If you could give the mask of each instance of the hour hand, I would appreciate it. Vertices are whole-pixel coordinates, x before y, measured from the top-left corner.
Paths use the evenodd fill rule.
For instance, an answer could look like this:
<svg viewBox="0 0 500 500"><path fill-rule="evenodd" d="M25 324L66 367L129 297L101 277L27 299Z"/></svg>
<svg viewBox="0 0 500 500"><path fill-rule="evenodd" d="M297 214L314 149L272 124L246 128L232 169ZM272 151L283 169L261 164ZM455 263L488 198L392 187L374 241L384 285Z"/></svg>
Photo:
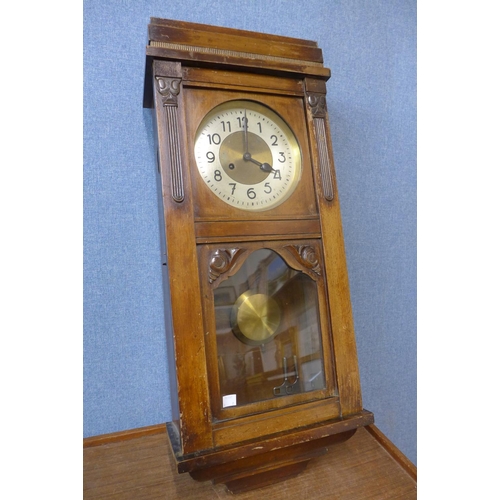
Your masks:
<svg viewBox="0 0 500 500"><path fill-rule="evenodd" d="M260 163L260 168L262 171L270 173L271 172L275 172L275 171L269 163L262 163L261 165Z"/></svg>
<svg viewBox="0 0 500 500"><path fill-rule="evenodd" d="M246 152L243 157L245 161L249 161L259 166L262 171L270 173L275 171L270 164L266 162L262 163L252 157L250 153Z"/></svg>

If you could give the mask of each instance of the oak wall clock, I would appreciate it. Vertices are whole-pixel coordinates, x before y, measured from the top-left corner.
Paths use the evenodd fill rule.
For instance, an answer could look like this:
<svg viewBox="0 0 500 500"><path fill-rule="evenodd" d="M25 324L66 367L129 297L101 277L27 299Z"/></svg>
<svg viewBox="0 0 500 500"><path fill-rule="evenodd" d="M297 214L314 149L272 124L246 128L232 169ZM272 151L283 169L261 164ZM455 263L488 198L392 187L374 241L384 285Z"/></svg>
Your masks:
<svg viewBox="0 0 500 500"><path fill-rule="evenodd" d="M362 407L360 386L343 239L325 97L330 70L323 66L321 49L312 41L154 18L149 25L144 96L144 106L154 109L165 264L165 287L170 317L168 343L173 419L166 426L179 472L188 472L194 479L223 482L233 493L259 487L299 474L311 459L325 452L328 446L349 438L359 427L373 423L373 415Z"/></svg>

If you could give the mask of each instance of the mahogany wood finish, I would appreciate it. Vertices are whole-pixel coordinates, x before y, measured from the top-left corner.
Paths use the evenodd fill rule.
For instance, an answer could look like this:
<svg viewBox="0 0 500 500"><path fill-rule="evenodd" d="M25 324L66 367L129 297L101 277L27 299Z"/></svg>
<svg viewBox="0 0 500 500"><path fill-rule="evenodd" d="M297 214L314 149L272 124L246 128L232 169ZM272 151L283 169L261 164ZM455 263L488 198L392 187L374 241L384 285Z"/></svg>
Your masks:
<svg viewBox="0 0 500 500"><path fill-rule="evenodd" d="M415 466L393 443L374 425L366 426L366 429L381 445L392 457L408 474L416 483L417 480L417 470Z"/></svg>
<svg viewBox="0 0 500 500"><path fill-rule="evenodd" d="M417 498L416 479L416 467L404 457L408 468L396 456L403 456L375 426L371 425L360 429L347 441L335 444L328 453L314 458L306 469L298 476L276 484L270 484L265 489L240 493L237 498L241 500L268 498L275 500L303 500L308 499L323 500L408 500ZM175 460L169 449L169 441L163 424L161 433L145 435L142 429L127 431L128 440L120 441L121 435L107 435L108 441L100 446L86 446L89 439L94 443L100 436L84 439L83 462L83 499L88 500L151 500L156 499L181 500L217 500L234 497L222 483L201 482L193 480L189 474L178 475ZM136 439L129 439L135 433Z"/></svg>
<svg viewBox="0 0 500 500"><path fill-rule="evenodd" d="M323 67L321 49L312 41L153 18L149 27L149 44L147 48L144 106L154 108L157 137L160 201L163 217L165 269L172 313L172 335L169 339L170 365L175 367L175 376L171 376L173 421L167 425L178 472L188 472L194 479L224 482L232 491L239 492L283 480L304 470L309 460L322 454L333 444L346 440L359 428L373 423L373 414L363 409L342 232L325 96L330 70ZM260 249L270 249L279 255L290 268L308 276L316 289L325 387L227 408L222 407L216 334L215 291L221 282L236 273L251 253ZM200 177L194 155L194 140L198 126L207 113L219 104L235 99L257 101L274 110L292 129L300 146L302 161L301 178L294 192L281 204L267 211L245 211L229 205L214 195Z"/></svg>
<svg viewBox="0 0 500 500"><path fill-rule="evenodd" d="M136 429L121 431L113 433L105 434L84 438L83 443L84 448L97 446L114 443L140 438L141 437L165 433L165 424L158 424L156 425L148 426Z"/></svg>

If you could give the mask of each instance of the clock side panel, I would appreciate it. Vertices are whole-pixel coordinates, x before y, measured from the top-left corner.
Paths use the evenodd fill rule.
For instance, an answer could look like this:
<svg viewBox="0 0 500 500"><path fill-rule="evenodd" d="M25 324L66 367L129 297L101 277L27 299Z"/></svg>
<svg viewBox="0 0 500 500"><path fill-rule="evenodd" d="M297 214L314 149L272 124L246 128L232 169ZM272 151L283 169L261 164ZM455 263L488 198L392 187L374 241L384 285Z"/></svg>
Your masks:
<svg viewBox="0 0 500 500"><path fill-rule="evenodd" d="M178 394L179 428L181 453L187 454L202 449L210 449L213 445L210 424L210 407L208 399L208 385L206 377L206 361L204 353L204 337L198 273L198 266L193 218L193 198L189 187L190 179L186 159L184 117L184 94L182 89L180 64L156 60L153 65L153 79L155 107L155 121L157 129L161 199L160 206L163 216L165 245L172 320L172 330L169 344L173 346Z"/></svg>
<svg viewBox="0 0 500 500"><path fill-rule="evenodd" d="M305 114L303 98L294 96L282 96L273 94L223 90L214 91L210 88L190 87L186 84L186 116L188 135L187 143L192 182L192 188L196 200L195 209L195 220L214 220L218 221L231 220L257 220L314 218L319 216L315 198L307 132L305 125ZM272 109L284 120L294 133L300 146L302 162L302 170L300 179L295 190L286 201L273 209L256 212L251 212L230 206L216 196L212 192L203 181L197 167L194 152L194 138L199 125L207 113L211 111L215 106L230 100L248 100L260 103Z"/></svg>
<svg viewBox="0 0 500 500"><path fill-rule="evenodd" d="M320 222L327 280L327 290L333 331L335 332L335 362L342 412L343 416L353 415L363 410L357 353L348 277L339 198L337 187L326 99L326 86L324 81L305 78L305 93L308 130L316 189L316 194L320 215Z"/></svg>

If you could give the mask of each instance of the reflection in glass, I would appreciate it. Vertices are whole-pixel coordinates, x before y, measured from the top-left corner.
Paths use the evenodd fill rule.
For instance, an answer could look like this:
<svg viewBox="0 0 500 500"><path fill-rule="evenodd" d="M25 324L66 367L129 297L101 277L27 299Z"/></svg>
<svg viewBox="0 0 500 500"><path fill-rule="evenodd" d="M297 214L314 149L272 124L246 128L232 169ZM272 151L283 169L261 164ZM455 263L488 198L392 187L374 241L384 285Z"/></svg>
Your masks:
<svg viewBox="0 0 500 500"><path fill-rule="evenodd" d="M214 291L218 364L219 376L223 407L245 404L325 388L325 381L323 367L317 287L315 281L306 274L290 268L276 252L268 249L261 249L250 254L236 274L224 281Z"/></svg>

